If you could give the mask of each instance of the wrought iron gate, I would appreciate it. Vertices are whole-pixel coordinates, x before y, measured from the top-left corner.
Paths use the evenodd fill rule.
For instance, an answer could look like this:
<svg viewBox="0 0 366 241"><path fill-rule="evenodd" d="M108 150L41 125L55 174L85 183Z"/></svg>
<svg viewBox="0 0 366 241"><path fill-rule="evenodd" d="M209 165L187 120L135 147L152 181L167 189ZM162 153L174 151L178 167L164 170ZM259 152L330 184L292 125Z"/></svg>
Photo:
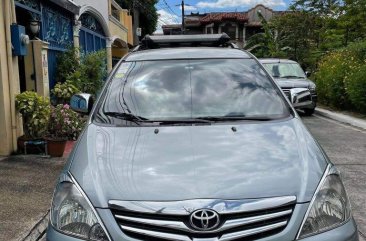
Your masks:
<svg viewBox="0 0 366 241"><path fill-rule="evenodd" d="M48 61L49 81L50 89L52 89L57 82L56 77L57 59L57 55L67 50L68 47L73 46L73 31L72 15L68 16L62 13L56 8L51 8L50 6L42 5L42 34L43 40L49 42L48 57Z"/></svg>
<svg viewBox="0 0 366 241"><path fill-rule="evenodd" d="M106 48L106 39L105 34L101 25L96 18L91 15L87 13L83 13L85 14L81 15L80 19L82 26L79 33L79 38L81 50L84 54Z"/></svg>

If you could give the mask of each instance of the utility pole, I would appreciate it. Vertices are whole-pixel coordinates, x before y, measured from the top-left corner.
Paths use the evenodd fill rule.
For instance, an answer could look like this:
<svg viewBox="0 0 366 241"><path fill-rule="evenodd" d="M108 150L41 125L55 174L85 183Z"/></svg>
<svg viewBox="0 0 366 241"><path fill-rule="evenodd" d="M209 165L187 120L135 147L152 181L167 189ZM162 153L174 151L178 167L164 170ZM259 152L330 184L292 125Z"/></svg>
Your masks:
<svg viewBox="0 0 366 241"><path fill-rule="evenodd" d="M132 30L133 36L133 43L135 46L139 44L140 40L140 38L137 34L137 28L139 28L139 13L136 2L135 1L137 0L133 0L132 10L133 16L133 32Z"/></svg>
<svg viewBox="0 0 366 241"><path fill-rule="evenodd" d="M184 13L185 14L184 8L185 4L184 5L184 0L182 0L181 6L182 12L182 21L181 30L183 35L185 31Z"/></svg>

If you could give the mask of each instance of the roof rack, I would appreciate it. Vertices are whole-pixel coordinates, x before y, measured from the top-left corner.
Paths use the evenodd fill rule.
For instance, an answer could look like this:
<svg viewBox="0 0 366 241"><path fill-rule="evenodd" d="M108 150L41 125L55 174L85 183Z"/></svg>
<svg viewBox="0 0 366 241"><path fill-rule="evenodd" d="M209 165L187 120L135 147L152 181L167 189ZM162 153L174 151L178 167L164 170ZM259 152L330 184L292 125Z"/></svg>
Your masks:
<svg viewBox="0 0 366 241"><path fill-rule="evenodd" d="M200 46L209 47L226 47L239 48L234 44L229 42L231 38L225 33L220 34L211 34L189 35L146 35L141 41L140 45L132 51L136 51L146 49L166 48L171 47L202 47Z"/></svg>

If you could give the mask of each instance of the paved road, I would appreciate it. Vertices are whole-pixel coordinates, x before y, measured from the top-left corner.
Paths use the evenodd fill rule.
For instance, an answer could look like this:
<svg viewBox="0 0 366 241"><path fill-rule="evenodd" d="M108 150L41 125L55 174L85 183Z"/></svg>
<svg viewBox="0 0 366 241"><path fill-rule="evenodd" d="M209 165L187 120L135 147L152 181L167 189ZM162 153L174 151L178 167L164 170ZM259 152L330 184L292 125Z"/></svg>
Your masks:
<svg viewBox="0 0 366 241"><path fill-rule="evenodd" d="M64 159L58 158L46 159L35 156L12 156L0 161L0 241L18 241L25 237L31 229L46 213L50 206L52 195L56 180L65 163Z"/></svg>
<svg viewBox="0 0 366 241"><path fill-rule="evenodd" d="M348 194L351 200L354 218L355 217L360 233L361 241L366 240L366 130L362 130L317 116L311 117L302 117L303 121L308 128L321 145L331 160L338 168L341 171Z"/></svg>

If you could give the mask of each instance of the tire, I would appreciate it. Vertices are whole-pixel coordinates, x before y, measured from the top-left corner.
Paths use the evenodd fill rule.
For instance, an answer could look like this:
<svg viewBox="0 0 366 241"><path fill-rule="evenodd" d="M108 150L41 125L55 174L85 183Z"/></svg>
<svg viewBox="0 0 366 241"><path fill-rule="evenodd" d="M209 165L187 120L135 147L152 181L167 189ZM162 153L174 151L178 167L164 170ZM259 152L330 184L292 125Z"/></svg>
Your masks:
<svg viewBox="0 0 366 241"><path fill-rule="evenodd" d="M311 108L313 109L303 109L305 116L310 116L314 114L315 110L315 108Z"/></svg>

